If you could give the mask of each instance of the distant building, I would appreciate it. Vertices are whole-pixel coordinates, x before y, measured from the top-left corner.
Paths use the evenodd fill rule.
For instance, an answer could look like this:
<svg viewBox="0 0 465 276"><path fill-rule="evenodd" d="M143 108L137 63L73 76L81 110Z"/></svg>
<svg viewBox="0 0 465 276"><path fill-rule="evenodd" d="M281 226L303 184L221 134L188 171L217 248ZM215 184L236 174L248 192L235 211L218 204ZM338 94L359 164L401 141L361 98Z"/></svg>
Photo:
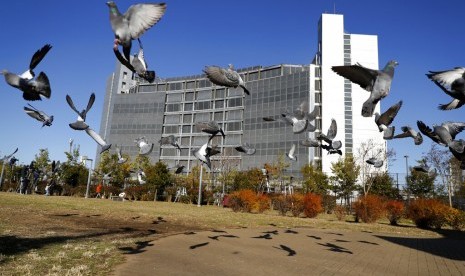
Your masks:
<svg viewBox="0 0 465 276"><path fill-rule="evenodd" d="M369 68L378 68L377 36L344 34L343 15L323 14L319 23L318 32L319 40L317 52L311 64L305 65L293 65L285 64L237 69L251 92L250 96L245 95L241 89L232 89L214 85L203 75L159 79L153 84L146 83L118 63L115 71L108 80L100 130L100 134L110 143L119 145L123 152L135 157L138 152L134 139L144 136L155 145L150 157L153 162L160 160L172 168L178 163L186 166L187 171L199 163L191 153L192 149L199 147L208 140L208 135L195 129L195 122L215 120L220 123L226 134L225 140L220 135L212 140L213 144L218 145L222 153L213 158L213 171L221 167L221 159L243 170L256 167L261 168L267 163L272 163L291 148L292 144L296 144L297 163L290 161L291 165L285 173L300 178L300 168L310 162L321 160L324 172L330 173L331 162L338 161L339 155L330 155L318 148L308 148L301 146L298 142L308 137L314 138L320 132L326 133L333 117L338 123L337 139L343 142L342 153L355 153L360 144L369 139L386 146L372 118L362 118L361 107L369 93L332 72L331 66L358 62ZM285 110L293 111L304 101L308 101L311 111L316 106L321 106L321 114L312 122L317 128L317 132L292 133L291 127L279 122L264 122L263 117L269 116L280 117ZM181 147L181 151L171 146L161 146L157 143L161 138L172 134L176 136ZM257 149L256 154L250 156L237 152L234 148L242 143L248 143ZM379 111L379 104L375 110Z"/></svg>

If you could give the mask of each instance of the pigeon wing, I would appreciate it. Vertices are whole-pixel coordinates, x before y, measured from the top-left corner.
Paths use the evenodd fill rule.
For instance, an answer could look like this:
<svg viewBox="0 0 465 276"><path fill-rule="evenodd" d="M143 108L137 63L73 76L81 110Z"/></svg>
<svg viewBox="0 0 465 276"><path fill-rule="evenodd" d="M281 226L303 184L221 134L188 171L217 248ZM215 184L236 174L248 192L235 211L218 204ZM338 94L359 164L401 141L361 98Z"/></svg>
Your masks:
<svg viewBox="0 0 465 276"><path fill-rule="evenodd" d="M70 96L68 95L66 95L66 100L69 106L79 115L80 115L80 113L76 108Z"/></svg>
<svg viewBox="0 0 465 276"><path fill-rule="evenodd" d="M401 129L403 132L403 133L393 136L394 140L396 138L403 138L410 137L412 136L410 131L410 127L406 126L402 126Z"/></svg>
<svg viewBox="0 0 465 276"><path fill-rule="evenodd" d="M421 121L417 121L417 125L421 133L422 133L431 139L435 142L439 144L441 144L442 143L438 135L429 127Z"/></svg>
<svg viewBox="0 0 465 276"><path fill-rule="evenodd" d="M378 120L378 123L387 126L391 124L396 116L401 107L403 102L401 101L398 102L398 103L392 106L382 114L381 115Z"/></svg>
<svg viewBox="0 0 465 276"><path fill-rule="evenodd" d="M346 66L333 66L332 69L334 72L343 77L350 80L350 81L359 85L363 88L368 91L372 91L374 81L378 75L378 70L374 70L364 67L359 64L354 65Z"/></svg>
<svg viewBox="0 0 465 276"><path fill-rule="evenodd" d="M227 72L227 70L217 66L206 66L204 70L203 70L209 80L213 83L217 85L230 87L234 87L239 85L239 81L235 79L235 81L230 78L232 78L231 74Z"/></svg>
<svg viewBox="0 0 465 276"><path fill-rule="evenodd" d="M453 139L455 139L455 137L458 133L462 132L465 128L465 123L459 122L448 122L444 123L444 125L448 130Z"/></svg>
<svg viewBox="0 0 465 276"><path fill-rule="evenodd" d="M4 157L4 159L8 160L10 158L18 151L18 148L16 148L14 152L9 155Z"/></svg>
<svg viewBox="0 0 465 276"><path fill-rule="evenodd" d="M44 122L46 119L40 111L39 113L39 111L25 106L24 109L25 112L31 117L37 120L37 121Z"/></svg>
<svg viewBox="0 0 465 276"><path fill-rule="evenodd" d="M289 156L293 156L296 148L296 146L294 143L291 147L290 151L289 152Z"/></svg>
<svg viewBox="0 0 465 276"><path fill-rule="evenodd" d="M143 33L156 24L163 16L166 10L166 3L155 3L157 4L149 3L145 4L136 4L131 6L123 16L129 23L128 27L132 39L136 39L140 37Z"/></svg>
<svg viewBox="0 0 465 276"><path fill-rule="evenodd" d="M88 114L86 113L90 110L94 103L95 99L95 93L92 93L90 97L86 108L84 116L86 114Z"/></svg>
<svg viewBox="0 0 465 276"><path fill-rule="evenodd" d="M336 137L337 133L337 124L335 120L335 119L330 120L332 121L327 133L326 138L330 140L332 140Z"/></svg>
<svg viewBox="0 0 465 276"><path fill-rule="evenodd" d="M439 71L429 71L429 74L426 74L428 78L435 82L437 82L443 85L448 86L450 87L454 81L460 78L463 78L465 73L465 67L457 67L451 70Z"/></svg>
<svg viewBox="0 0 465 276"><path fill-rule="evenodd" d="M35 69L35 68L42 60L52 47L50 44L46 44L40 49L35 52L31 59L30 66L29 64L29 69L31 70Z"/></svg>

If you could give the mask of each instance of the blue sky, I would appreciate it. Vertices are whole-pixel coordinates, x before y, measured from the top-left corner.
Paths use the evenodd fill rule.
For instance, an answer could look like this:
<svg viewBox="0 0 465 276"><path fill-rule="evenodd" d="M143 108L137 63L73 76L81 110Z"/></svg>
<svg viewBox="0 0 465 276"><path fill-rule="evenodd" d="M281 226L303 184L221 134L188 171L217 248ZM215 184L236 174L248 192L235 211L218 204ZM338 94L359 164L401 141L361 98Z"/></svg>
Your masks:
<svg viewBox="0 0 465 276"><path fill-rule="evenodd" d="M163 19L142 37L146 58L150 68L155 70L160 77L168 77L200 74L205 65L225 65L232 63L238 68L257 65L292 64L308 64L315 54L317 45L317 23L322 13L344 13L346 33L378 35L380 67L392 58L399 61L390 95L381 102L383 111L399 100L405 101L394 123L398 127L408 125L416 128L416 120L422 120L429 125L446 121L465 121L465 108L449 111L437 110L437 104L450 102L449 98L424 76L430 70L442 70L465 65L463 26L465 1L385 1L311 0L268 1L262 0L215 1L211 0L188 1L167 1L167 11ZM70 94L79 110L85 106L91 92L96 92L96 101L86 120L94 129L99 130L106 81L115 68L116 60L112 51L113 37L109 21L109 11L104 1L87 0L71 2L46 0L38 1L2 1L0 21L3 35L0 56L0 68L19 73L25 71L34 52L48 42L54 46L35 72L44 71L49 76L52 88L52 98L31 104L56 118L52 126L42 128L39 123L26 115L22 109L26 104L19 91L0 81L0 113L2 120L2 129L0 133L0 157L20 147L16 157L23 163L28 164L42 148L48 148L52 159L64 160L70 137L81 147L81 154L95 158L96 143L83 132L74 131L67 126L76 119L76 115L66 104L65 95ZM432 142L426 136L421 146L414 146L412 139L393 140L387 146L396 150L397 159L391 167L392 172L405 173L405 154L409 155L410 166L428 151ZM122 12L137 1L115 1ZM465 134L459 134L458 138L465 138Z"/></svg>

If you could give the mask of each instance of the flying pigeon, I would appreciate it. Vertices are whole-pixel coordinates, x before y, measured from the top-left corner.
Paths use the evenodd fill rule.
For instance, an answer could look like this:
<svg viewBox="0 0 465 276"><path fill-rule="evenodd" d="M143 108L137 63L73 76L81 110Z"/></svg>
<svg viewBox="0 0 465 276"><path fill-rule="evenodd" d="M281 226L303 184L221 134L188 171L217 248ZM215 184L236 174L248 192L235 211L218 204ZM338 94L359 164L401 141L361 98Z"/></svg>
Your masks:
<svg viewBox="0 0 465 276"><path fill-rule="evenodd" d="M424 160L422 160L419 165L413 167L413 170L420 172L427 173L429 172L429 167Z"/></svg>
<svg viewBox="0 0 465 276"><path fill-rule="evenodd" d="M151 83L155 80L155 71L151 71L147 70L148 67L144 57L144 54L142 46L140 39L138 39L140 47L138 53L134 55L131 61L132 62L127 61L120 53L117 45L114 46L114 51L115 55L120 62L122 64L128 68L131 71L136 74L140 77Z"/></svg>
<svg viewBox="0 0 465 276"><path fill-rule="evenodd" d="M100 152L100 154L101 154L107 150L110 149L111 145L112 144L107 144L105 140L103 140L99 134L95 132L92 128L89 127L85 129L86 133L99 144L102 148Z"/></svg>
<svg viewBox="0 0 465 276"><path fill-rule="evenodd" d="M136 139L134 141L139 148L139 154L142 155L147 155L151 153L153 149L154 144L152 143L149 144L145 137L144 136Z"/></svg>
<svg viewBox="0 0 465 276"><path fill-rule="evenodd" d="M36 51L32 57L30 62L29 69L22 74L21 73L20 78L27 80L31 80L35 77L35 73L33 71L35 68L42 60L52 47L50 44L46 44L40 49Z"/></svg>
<svg viewBox="0 0 465 276"><path fill-rule="evenodd" d="M254 153L255 155L256 149L251 147L248 143L243 143L242 145L235 147L235 151L236 149L239 153L240 152L244 153L248 155L253 155Z"/></svg>
<svg viewBox="0 0 465 276"><path fill-rule="evenodd" d="M220 126L216 121L212 121L208 122L199 122L195 124L196 128L201 131L207 133L211 135L210 139L211 139L216 135L219 133L225 138L225 134L221 127Z"/></svg>
<svg viewBox="0 0 465 276"><path fill-rule="evenodd" d="M81 110L83 111L78 111L69 95L66 95L66 100L68 104L78 115L77 121L68 125L75 130L84 130L88 128L89 126L85 123L86 117L87 112L90 110L95 100L95 95L96 94L92 93L89 99L86 109Z"/></svg>
<svg viewBox="0 0 465 276"><path fill-rule="evenodd" d="M394 135L395 127L393 126L389 127L389 126L393 121L394 119L401 107L403 102L399 100L399 102L390 107L390 108L380 115L377 111L375 114L375 122L377 125L380 132L384 132L383 139L388 140L392 139Z"/></svg>
<svg viewBox="0 0 465 276"><path fill-rule="evenodd" d="M463 170L465 170L465 151L460 153L460 152L455 151L453 148L449 148L449 149L454 157L461 162L460 168ZM462 139L459 139L459 142L465 143Z"/></svg>
<svg viewBox="0 0 465 276"><path fill-rule="evenodd" d="M296 146L294 143L291 147L291 148L287 154L286 152L286 155L289 159L293 161L297 161L297 157L298 156L294 155L296 147Z"/></svg>
<svg viewBox="0 0 465 276"><path fill-rule="evenodd" d="M459 108L465 104L465 67L457 67L451 70L441 71L430 71L425 75L430 79L448 95L454 98L450 103L446 104L440 104L438 108L441 110L449 110Z"/></svg>
<svg viewBox="0 0 465 276"><path fill-rule="evenodd" d="M334 148L332 145L332 144L327 145L323 144L321 144L321 148L327 150L328 154L336 154L336 153L340 155L342 155L342 151L340 149L341 146L338 145L338 148Z"/></svg>
<svg viewBox="0 0 465 276"><path fill-rule="evenodd" d="M124 158L122 155L121 150L117 145L116 147L116 151L118 158L117 164L118 162L118 164L122 164L126 162L127 160L127 158Z"/></svg>
<svg viewBox="0 0 465 276"><path fill-rule="evenodd" d="M184 165L179 165L179 164L175 166L175 174L179 174L182 173L185 167Z"/></svg>
<svg viewBox="0 0 465 276"><path fill-rule="evenodd" d="M206 142L208 143L203 144L200 148L192 150L193 155L199 160L203 163L205 163L211 171L211 163L210 159L211 153L212 148L208 146L209 141Z"/></svg>
<svg viewBox="0 0 465 276"><path fill-rule="evenodd" d="M50 98L51 94L50 82L47 76L44 72L40 72L36 79L27 80L17 75L6 70L1 70L0 74L4 75L5 80L9 85L18 89L23 92L23 98L28 101L42 100L41 95L47 98Z"/></svg>
<svg viewBox="0 0 465 276"><path fill-rule="evenodd" d="M123 48L123 53L126 60L130 61L130 56L132 40L138 38L150 28L156 24L163 16L166 10L166 3L152 3L131 5L125 13L121 14L113 0L106 3L109 7L110 11L110 21L112 29L115 35L115 42L116 46L121 44Z"/></svg>
<svg viewBox="0 0 465 276"><path fill-rule="evenodd" d="M228 87L233 87L235 88L239 86L242 88L247 95L251 95L250 94L249 90L245 87L245 83L241 77L234 69L233 65L229 63L229 68L225 69L217 66L206 66L204 70L203 70L209 80L213 83L217 85Z"/></svg>
<svg viewBox="0 0 465 276"><path fill-rule="evenodd" d="M394 74L394 70L398 63L397 61L391 60L386 65L383 70L375 70L364 67L358 63L354 65L346 66L333 66L332 69L334 72L356 84L360 85L364 89L371 92L370 97L364 102L361 113L363 117L372 117L375 107L378 102L389 94Z"/></svg>
<svg viewBox="0 0 465 276"><path fill-rule="evenodd" d="M301 133L305 131L308 125L308 121L305 117L299 120L296 116L286 111L287 112L285 112L281 114L285 121L286 121L291 125L293 126L293 133L297 134Z"/></svg>
<svg viewBox="0 0 465 276"><path fill-rule="evenodd" d="M433 130L427 126L421 121L417 121L418 128L423 134L427 136L435 142L441 145L447 146L453 150L458 153L463 153L464 151L465 144L463 140L455 140L455 136L459 133L465 129L465 123L457 122L444 122L441 126L433 125Z"/></svg>
<svg viewBox="0 0 465 276"><path fill-rule="evenodd" d="M47 126L51 126L54 118L54 116L48 116L45 112L38 110L34 107L32 105L28 104L30 107L25 106L24 109L25 112L31 117L42 123L42 127Z"/></svg>
<svg viewBox="0 0 465 276"><path fill-rule="evenodd" d="M423 138L420 132L418 132L412 128L408 126L404 126L400 128L403 132L403 133L396 135L391 138L395 139L400 138L412 137L414 140L415 145L419 145L422 144L423 140Z"/></svg>
<svg viewBox="0 0 465 276"><path fill-rule="evenodd" d="M140 169L137 173L137 178L140 185L142 185L146 184L146 179L145 181L146 175L144 171Z"/></svg>
<svg viewBox="0 0 465 276"><path fill-rule="evenodd" d="M166 137L162 137L159 141L160 145L171 145L181 150L180 146L178 144L174 135L170 135Z"/></svg>
<svg viewBox="0 0 465 276"><path fill-rule="evenodd" d="M382 167L384 163L383 160L381 160L377 159L373 157L368 159L367 158L366 163L367 163L374 166L376 168L378 168Z"/></svg>
<svg viewBox="0 0 465 276"><path fill-rule="evenodd" d="M342 142L338 140L334 140L337 134L337 124L335 120L335 119L332 118L330 127L329 127L326 135L322 133L317 137L317 139L322 140L329 144L331 149L337 150L341 148L342 146Z"/></svg>

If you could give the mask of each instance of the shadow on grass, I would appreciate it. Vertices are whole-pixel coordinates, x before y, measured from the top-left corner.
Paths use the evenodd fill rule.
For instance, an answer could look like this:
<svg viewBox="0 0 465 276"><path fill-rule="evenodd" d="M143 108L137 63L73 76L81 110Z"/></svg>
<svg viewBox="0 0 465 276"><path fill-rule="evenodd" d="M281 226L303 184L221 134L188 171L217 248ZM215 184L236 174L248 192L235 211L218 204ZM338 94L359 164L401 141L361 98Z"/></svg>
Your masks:
<svg viewBox="0 0 465 276"><path fill-rule="evenodd" d="M149 242L151 241L138 241L140 242L136 242L136 247L123 247L119 248L120 250L125 251L124 254L137 254L147 251L143 249L148 246L152 246L154 245Z"/></svg>
<svg viewBox="0 0 465 276"><path fill-rule="evenodd" d="M344 253L353 254L353 252L345 248L332 243L325 243L327 244L320 243L316 243L320 245L328 248L328 250L339 253Z"/></svg>
<svg viewBox="0 0 465 276"><path fill-rule="evenodd" d="M421 251L452 260L465 261L465 255L463 251L465 247L465 233L459 231L449 230L433 230L444 237L433 238L403 237L398 237L378 235L374 235L374 236L386 241L402 246Z"/></svg>
<svg viewBox="0 0 465 276"><path fill-rule="evenodd" d="M140 230L129 228L121 228L123 229L101 232L84 234L82 235L70 235L56 236L58 235L43 237L21 237L14 235L4 235L0 236L0 255L12 256L28 252L32 249L40 249L47 246L55 244L59 244L64 243L70 241L75 241L88 239L118 234L126 234L134 232L140 232ZM4 257L3 260L0 260L0 264L4 263L6 260ZM136 249L140 250L140 245L138 245Z"/></svg>

